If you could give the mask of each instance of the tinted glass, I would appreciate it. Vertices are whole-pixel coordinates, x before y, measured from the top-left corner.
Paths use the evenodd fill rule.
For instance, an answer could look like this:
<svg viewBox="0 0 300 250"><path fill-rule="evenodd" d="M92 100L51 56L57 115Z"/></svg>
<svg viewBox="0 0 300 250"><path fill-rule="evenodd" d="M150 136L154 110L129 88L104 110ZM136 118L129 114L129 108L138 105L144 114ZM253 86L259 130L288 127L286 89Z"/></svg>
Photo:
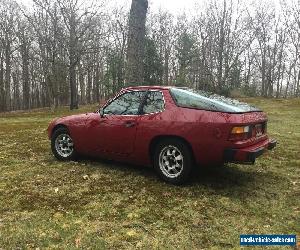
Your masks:
<svg viewBox="0 0 300 250"><path fill-rule="evenodd" d="M140 105L144 97L145 93L144 91L132 91L134 92L129 92L122 95L108 105L104 110L104 114L109 115L138 115Z"/></svg>
<svg viewBox="0 0 300 250"><path fill-rule="evenodd" d="M143 113L146 114L155 113L160 112L164 110L164 105L163 94L160 92L156 92L150 91L152 92L149 92L146 99L145 104L143 108Z"/></svg>
<svg viewBox="0 0 300 250"><path fill-rule="evenodd" d="M258 111L262 111L257 108L242 102L214 94L209 93L201 91L197 91L190 89L186 89L172 88L170 91L173 98L177 105L183 107L213 111L223 112L236 113L253 112Z"/></svg>

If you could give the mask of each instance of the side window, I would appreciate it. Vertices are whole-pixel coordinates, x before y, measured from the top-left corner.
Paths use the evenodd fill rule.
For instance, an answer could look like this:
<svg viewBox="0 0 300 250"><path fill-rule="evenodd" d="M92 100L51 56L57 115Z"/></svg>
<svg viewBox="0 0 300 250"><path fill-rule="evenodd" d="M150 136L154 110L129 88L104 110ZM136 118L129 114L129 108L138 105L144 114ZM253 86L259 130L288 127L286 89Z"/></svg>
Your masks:
<svg viewBox="0 0 300 250"><path fill-rule="evenodd" d="M104 110L104 114L109 115L138 115L140 105L144 97L145 93L145 91L131 91L133 92L128 92L120 96L109 104Z"/></svg>
<svg viewBox="0 0 300 250"><path fill-rule="evenodd" d="M160 112L164 110L165 106L164 102L163 95L161 92L155 91L157 92L152 91L150 92L149 92L146 99L145 104L143 108L143 114L147 114Z"/></svg>

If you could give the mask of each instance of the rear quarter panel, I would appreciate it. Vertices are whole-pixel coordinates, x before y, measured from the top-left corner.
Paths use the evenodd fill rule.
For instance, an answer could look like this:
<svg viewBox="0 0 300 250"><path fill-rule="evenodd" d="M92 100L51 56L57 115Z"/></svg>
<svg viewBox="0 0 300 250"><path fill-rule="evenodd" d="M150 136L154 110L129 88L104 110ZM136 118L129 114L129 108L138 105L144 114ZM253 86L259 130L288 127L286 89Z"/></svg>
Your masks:
<svg viewBox="0 0 300 250"><path fill-rule="evenodd" d="M185 139L191 146L197 162L203 164L210 163L213 159L217 162L222 159L221 152L224 146L220 141L222 142L222 138L218 138L214 137L216 127L220 127L221 134L224 134L223 130L227 130L222 126L218 126L218 124L224 124L225 120L224 116L217 115L217 113L204 111L181 108L177 107L168 91L164 91L164 96L166 104L165 111L161 113L146 115L139 117L139 123L135 145L134 161L140 164L147 165L151 165L151 157L149 147L152 140L158 136L176 136ZM215 157L216 151L220 151L218 159Z"/></svg>
<svg viewBox="0 0 300 250"><path fill-rule="evenodd" d="M246 141L242 143L233 143L228 141L229 133L234 125L253 124L266 121L267 119L265 114L261 112L238 114L232 114L182 108L176 106L168 90L165 90L164 95L166 104L166 108L164 112L155 114L141 116L139 122L135 144L135 152L133 160L139 164L150 165L152 155L150 155L149 145L154 138L158 136L177 136L186 140L191 146L197 164L204 165L213 165L223 163L223 159L224 149L230 147L244 147L256 143L253 141Z"/></svg>

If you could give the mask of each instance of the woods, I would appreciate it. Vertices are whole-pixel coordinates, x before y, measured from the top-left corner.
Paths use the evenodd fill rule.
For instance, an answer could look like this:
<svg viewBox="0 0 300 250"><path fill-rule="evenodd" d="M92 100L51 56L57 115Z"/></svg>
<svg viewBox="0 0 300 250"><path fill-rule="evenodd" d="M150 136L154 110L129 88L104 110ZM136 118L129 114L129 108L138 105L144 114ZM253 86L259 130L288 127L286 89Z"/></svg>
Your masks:
<svg viewBox="0 0 300 250"><path fill-rule="evenodd" d="M91 2L76 0L34 0L31 7L24 7L21 3L11 0L0 0L0 112L43 107L55 108L62 105L69 105L71 109L76 109L81 104L98 103L100 99L106 99L122 87L137 84L186 86L227 95L238 93L242 95L284 98L300 96L300 5L298 0L276 2L255 3L250 4L245 1L220 1L208 0L203 5L195 7L192 12L175 15L166 10L149 8L147 0L133 0L131 8L102 1Z"/></svg>

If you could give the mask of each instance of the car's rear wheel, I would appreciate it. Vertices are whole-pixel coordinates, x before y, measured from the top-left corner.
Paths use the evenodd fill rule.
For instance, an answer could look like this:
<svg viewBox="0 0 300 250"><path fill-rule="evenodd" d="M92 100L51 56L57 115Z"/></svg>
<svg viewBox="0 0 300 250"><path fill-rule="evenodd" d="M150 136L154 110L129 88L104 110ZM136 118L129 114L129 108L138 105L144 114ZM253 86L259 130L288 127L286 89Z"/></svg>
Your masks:
<svg viewBox="0 0 300 250"><path fill-rule="evenodd" d="M154 156L154 166L157 172L162 179L170 183L177 185L185 183L188 179L190 175L192 168L193 164L193 160L192 153L187 145L182 141L178 139L174 138L168 138L170 139L165 139L160 142L156 145Z"/></svg>
<svg viewBox="0 0 300 250"><path fill-rule="evenodd" d="M51 143L51 148L53 153L55 157L59 160L65 161L72 160L75 158L76 152L74 147L74 143L67 129L68 128L60 128L56 130L55 130L52 136Z"/></svg>

